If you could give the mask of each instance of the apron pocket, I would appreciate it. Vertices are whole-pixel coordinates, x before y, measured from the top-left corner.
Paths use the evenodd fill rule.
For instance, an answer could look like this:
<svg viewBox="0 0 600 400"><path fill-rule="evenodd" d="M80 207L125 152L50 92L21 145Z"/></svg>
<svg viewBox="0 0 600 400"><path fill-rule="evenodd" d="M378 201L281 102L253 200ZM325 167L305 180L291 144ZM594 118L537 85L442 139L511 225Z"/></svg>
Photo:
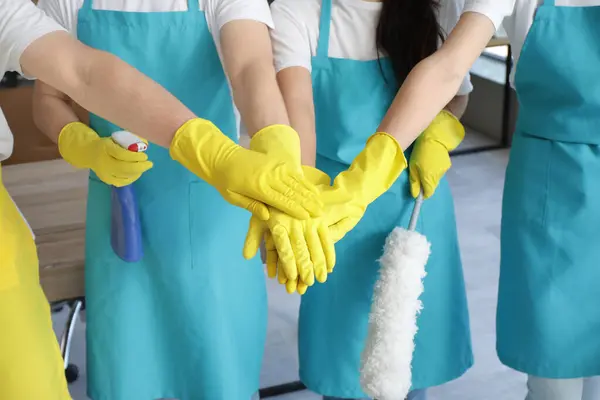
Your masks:
<svg viewBox="0 0 600 400"><path fill-rule="evenodd" d="M507 169L503 200L504 206L502 218L521 224L530 224L540 228L545 228L547 220L551 169L552 165L553 141L517 133L514 140Z"/></svg>
<svg viewBox="0 0 600 400"><path fill-rule="evenodd" d="M144 249L144 256L142 261L164 272L170 270L174 273L182 268L188 269L191 262L190 215L190 205L189 201L190 193L189 183L180 184L161 191L161 183L157 181L152 183L157 186L152 190L146 192L145 196L141 196L136 192L137 199L140 210L140 219Z"/></svg>

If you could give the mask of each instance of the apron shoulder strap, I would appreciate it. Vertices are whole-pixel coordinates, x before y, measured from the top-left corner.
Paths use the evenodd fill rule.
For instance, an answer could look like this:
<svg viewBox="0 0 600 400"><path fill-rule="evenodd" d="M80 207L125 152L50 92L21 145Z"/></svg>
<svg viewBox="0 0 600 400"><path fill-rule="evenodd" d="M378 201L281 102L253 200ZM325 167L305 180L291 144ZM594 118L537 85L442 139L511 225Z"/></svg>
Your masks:
<svg viewBox="0 0 600 400"><path fill-rule="evenodd" d="M329 49L330 30L331 20L332 0L322 0L321 5L321 10L319 30L319 38L317 44L317 58L328 59Z"/></svg>
<svg viewBox="0 0 600 400"><path fill-rule="evenodd" d="M92 4L93 0L84 0L84 1L81 7L80 12L83 11L91 11L92 9Z"/></svg>
<svg viewBox="0 0 600 400"><path fill-rule="evenodd" d="M551 7L555 6L555 0L543 0L542 4L540 5L544 6Z"/></svg>
<svg viewBox="0 0 600 400"><path fill-rule="evenodd" d="M187 3L188 7L188 11L196 12L200 11L200 7L199 0L188 0Z"/></svg>

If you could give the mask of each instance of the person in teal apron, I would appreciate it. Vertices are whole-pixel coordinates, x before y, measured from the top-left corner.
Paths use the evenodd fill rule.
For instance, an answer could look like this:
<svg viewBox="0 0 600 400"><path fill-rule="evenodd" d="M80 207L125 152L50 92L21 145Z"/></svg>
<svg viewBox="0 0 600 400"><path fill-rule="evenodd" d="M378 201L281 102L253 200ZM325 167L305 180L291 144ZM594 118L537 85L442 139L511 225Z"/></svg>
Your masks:
<svg viewBox="0 0 600 400"><path fill-rule="evenodd" d="M152 400L172 397L179 400L228 399L248 400L257 390L266 328L266 298L263 268L258 260L247 262L241 257L245 228L251 213L265 221L271 211L300 218L318 214L322 205L316 189L303 177L298 164L265 151L244 149L237 142L237 126L229 86L214 43L222 44L224 64L232 72L231 84L242 106L240 110L252 137L250 147L265 149L265 143L275 142L290 154L300 153L299 136L287 123L287 113L272 68L267 27L271 20L268 5L259 0L182 1L164 5L160 1L118 2L108 5L118 10L101 10L108 4L95 1L48 0L37 3L88 46L112 53L165 87L173 104L178 97L189 117L163 148L151 144L147 155L120 148L110 137L119 128L93 114L89 126L79 121L65 95L39 81L36 85L36 120L47 135L56 140L62 157L74 167L90 169L86 247L86 293L88 309L88 393L95 400ZM142 262L126 263L117 258L110 244L111 197L114 187L133 183L139 205L144 253ZM240 47L231 42L241 35L256 37L259 45L231 60L231 53ZM247 87L248 77L259 72L260 87ZM161 112L161 102L138 106ZM269 104L260 100L266 97L273 101ZM230 6L243 3L243 9Z"/></svg>
<svg viewBox="0 0 600 400"><path fill-rule="evenodd" d="M369 205L358 225L336 244L336 267L324 284L314 284L302 297L299 320L299 344L300 378L309 389L331 399L355 399L367 397L360 385L360 357L365 343L374 285L378 277L378 260L382 255L385 238L394 228L407 226L415 202L410 190L408 173L403 173L389 190ZM470 337L469 320L452 197L448 183L444 178L434 195L424 202L417 230L427 236L432 245L432 253L428 263L422 298L424 308L418 319L418 330L413 362L413 390L409 399L421 399L425 397L423 389L456 379L471 367L473 360ZM398 89L397 81L390 59L360 61L329 57L332 0L323 0L321 5L320 24L316 55L312 60L312 80L317 138L317 153L316 166L333 178L347 169L364 147L370 135L377 130ZM275 19L279 29L283 26ZM405 154L409 158L410 148Z"/></svg>
<svg viewBox="0 0 600 400"><path fill-rule="evenodd" d="M93 400L151 400L165 398L184 400L247 400L257 391L266 331L267 304L263 269L259 259L244 261L241 252L249 213L226 202L217 190L171 159L167 149L150 146L147 154L155 166L134 183L140 208L145 253L143 261L132 264L121 261L112 250L110 243L110 210L111 188L90 173L87 211L86 248L86 268L88 392ZM155 13L102 11L92 9L92 0L85 0L78 14L78 39L92 47L113 53L166 88L196 114L211 121L234 140L237 136L236 121L228 84L211 34L197 0L188 0L188 11ZM115 128L108 122L92 114L90 126L102 136L109 136Z"/></svg>
<svg viewBox="0 0 600 400"><path fill-rule="evenodd" d="M558 6L554 0L547 0L538 9L520 55L515 77L515 85L520 105L520 110L505 181L502 215L501 246L501 263L497 319L497 350L500 360L507 366L530 375L528 400L591 400L600 398L600 385L579 379L600 375L600 292L597 287L600 280L600 186L598 179L600 170L600 1L594 6Z"/></svg>
<svg viewBox="0 0 600 400"><path fill-rule="evenodd" d="M600 187L597 183L600 167L600 82L598 75L600 64L600 2L594 0L547 0L543 2L506 0L465 0L464 10L457 25L441 48L412 69L387 113L398 117L385 119L378 129L391 135L400 143L411 142L420 135L421 127L429 123L457 90L462 76L467 72L504 20L513 47L523 45L516 71L516 90L520 105L519 117L506 176L502 211L500 283L497 316L497 352L502 363L529 375L527 400L594 400L600 398L598 379L600 372L600 310L597 306L600 295L596 285L600 280L600 250L596 242L600 224Z"/></svg>

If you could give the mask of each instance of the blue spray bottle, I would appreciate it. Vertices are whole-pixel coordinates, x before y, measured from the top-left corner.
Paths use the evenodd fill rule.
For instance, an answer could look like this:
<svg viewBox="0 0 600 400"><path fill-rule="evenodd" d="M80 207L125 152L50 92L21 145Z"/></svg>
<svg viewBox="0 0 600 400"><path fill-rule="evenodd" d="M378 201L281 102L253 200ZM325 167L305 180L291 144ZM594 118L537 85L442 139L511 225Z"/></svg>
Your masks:
<svg viewBox="0 0 600 400"><path fill-rule="evenodd" d="M143 256L143 251L140 216L138 205L133 185L129 185L124 187L113 187L111 198L111 244L114 251L124 262L136 262L141 260ZM111 135L112 139L118 144L125 149L136 152L143 152L147 150L147 144L138 137L131 133L126 131L118 131Z"/></svg>

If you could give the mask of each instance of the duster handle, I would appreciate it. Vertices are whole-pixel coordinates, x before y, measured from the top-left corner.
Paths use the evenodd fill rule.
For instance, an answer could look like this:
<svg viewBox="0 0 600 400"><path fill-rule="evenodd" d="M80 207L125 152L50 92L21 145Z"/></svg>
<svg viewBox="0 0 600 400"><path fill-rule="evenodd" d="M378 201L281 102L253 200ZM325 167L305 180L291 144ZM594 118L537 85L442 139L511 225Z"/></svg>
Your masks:
<svg viewBox="0 0 600 400"><path fill-rule="evenodd" d="M415 201L415 203L408 227L408 231L415 231L417 222L420 212L423 201L423 192L421 191Z"/></svg>

